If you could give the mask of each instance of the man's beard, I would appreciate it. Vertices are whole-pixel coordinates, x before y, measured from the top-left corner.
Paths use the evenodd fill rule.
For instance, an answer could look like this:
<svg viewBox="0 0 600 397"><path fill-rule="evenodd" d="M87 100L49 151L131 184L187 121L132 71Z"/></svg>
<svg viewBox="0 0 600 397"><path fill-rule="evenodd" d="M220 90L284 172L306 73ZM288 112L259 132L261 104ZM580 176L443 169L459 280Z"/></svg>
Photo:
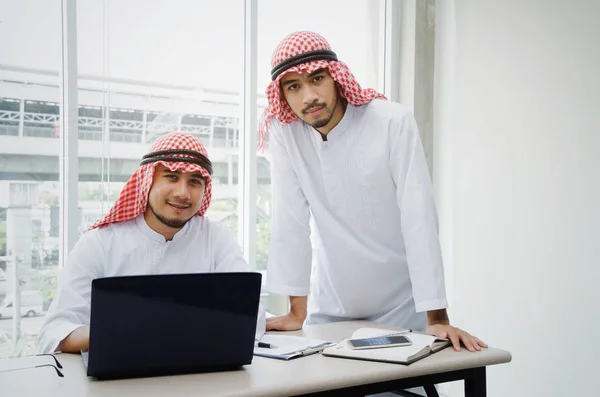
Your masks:
<svg viewBox="0 0 600 397"><path fill-rule="evenodd" d="M312 127L316 129L321 128L327 125L331 120L333 116L333 112L331 112L328 118L318 120L310 124Z"/></svg>
<svg viewBox="0 0 600 397"><path fill-rule="evenodd" d="M336 99L331 111L330 110L329 116L323 119L316 120L315 122L311 123L309 123L312 127L316 129L321 128L329 124L333 116L335 109L337 105L338 98L336 95ZM316 107L320 107L322 105L318 105L316 106L312 106L308 108L303 110L303 113L306 114L306 112L312 108ZM324 110L326 111L329 109L325 105Z"/></svg>
<svg viewBox="0 0 600 397"><path fill-rule="evenodd" d="M152 207L148 201L148 207L159 221L168 227L177 229L181 229L191 218L191 217L186 220L183 221L179 220L169 219L157 213Z"/></svg>

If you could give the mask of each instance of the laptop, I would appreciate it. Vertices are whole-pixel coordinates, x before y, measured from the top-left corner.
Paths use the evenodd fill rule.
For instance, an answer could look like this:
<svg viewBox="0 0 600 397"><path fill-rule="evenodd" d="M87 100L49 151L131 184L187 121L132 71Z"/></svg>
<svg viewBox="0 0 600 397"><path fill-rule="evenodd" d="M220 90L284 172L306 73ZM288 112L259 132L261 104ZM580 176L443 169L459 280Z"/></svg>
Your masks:
<svg viewBox="0 0 600 397"><path fill-rule="evenodd" d="M101 379L169 375L238 369L252 362L261 286L262 274L253 272L234 273L174 274L99 278L92 281L91 297L90 337L88 350L81 354L88 375Z"/></svg>

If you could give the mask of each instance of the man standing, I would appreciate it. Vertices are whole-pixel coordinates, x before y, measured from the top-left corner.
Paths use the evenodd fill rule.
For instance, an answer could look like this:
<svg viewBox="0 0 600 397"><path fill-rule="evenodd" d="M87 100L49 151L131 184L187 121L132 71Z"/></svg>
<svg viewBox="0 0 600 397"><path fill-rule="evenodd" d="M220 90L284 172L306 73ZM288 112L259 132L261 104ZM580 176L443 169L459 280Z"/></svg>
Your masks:
<svg viewBox="0 0 600 397"><path fill-rule="evenodd" d="M97 278L130 275L226 272L242 272L250 270L233 235L225 225L211 221L203 216L210 205L212 186L211 180L212 166L202 142L189 134L175 132L156 139L149 153L144 156L139 167L126 183L115 204L106 216L96 222L76 243L59 278L58 288L39 335L39 353L66 352L78 352L88 348L92 280ZM264 311L260 307L256 334L260 340L265 329Z"/></svg>
<svg viewBox="0 0 600 397"><path fill-rule="evenodd" d="M301 328L306 319L307 324L362 319L424 331L439 337L448 337L458 351L461 343L472 352L488 346L477 338L458 328L451 326L446 311L447 305L436 211L425 157L414 117L404 106L388 101L373 89L362 89L346 65L340 61L324 38L312 32L295 32L282 40L272 55L272 81L266 91L268 105L259 126L259 148L268 145L272 176L272 229L266 286L269 291L290 296L290 312L286 315L267 319L267 330L291 330ZM315 245L316 261L311 283L312 250L310 236L312 231ZM314 229L309 226L310 215L314 221Z"/></svg>

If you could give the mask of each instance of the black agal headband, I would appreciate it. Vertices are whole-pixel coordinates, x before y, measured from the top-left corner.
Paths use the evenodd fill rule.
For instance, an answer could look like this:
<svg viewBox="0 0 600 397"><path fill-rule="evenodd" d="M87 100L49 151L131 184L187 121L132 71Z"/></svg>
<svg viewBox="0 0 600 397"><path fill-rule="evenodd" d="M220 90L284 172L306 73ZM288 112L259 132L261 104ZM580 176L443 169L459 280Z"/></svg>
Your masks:
<svg viewBox="0 0 600 397"><path fill-rule="evenodd" d="M318 60L329 60L338 61L337 56L334 51L328 50L314 50L297 55L289 58L281 62L274 67L271 71L272 82L282 73L292 67L305 63Z"/></svg>
<svg viewBox="0 0 600 397"><path fill-rule="evenodd" d="M159 161L195 163L205 169L211 176L213 172L212 163L206 156L199 152L187 149L172 149L170 150L162 150L149 153L143 156L140 165L142 165Z"/></svg>

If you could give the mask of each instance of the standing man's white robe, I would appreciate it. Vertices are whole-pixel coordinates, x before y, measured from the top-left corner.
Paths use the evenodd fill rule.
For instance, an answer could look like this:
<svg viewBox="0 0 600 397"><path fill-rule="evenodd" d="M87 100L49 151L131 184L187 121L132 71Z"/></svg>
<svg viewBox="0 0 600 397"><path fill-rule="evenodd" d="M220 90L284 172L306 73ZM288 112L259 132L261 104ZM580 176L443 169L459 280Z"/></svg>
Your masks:
<svg viewBox="0 0 600 397"><path fill-rule="evenodd" d="M145 222L143 214L130 221L116 223L84 233L70 253L65 267L60 274L57 292L44 321L38 339L39 353L50 353L55 351L59 343L75 329L90 324L91 283L94 278L119 276L186 273L237 272L250 271L249 266L243 257L239 246L234 237L225 225L211 221L205 217L193 216L171 241L166 241L164 237L150 228ZM259 311L256 336L260 339L265 330L265 315L261 305Z"/></svg>
<svg viewBox="0 0 600 397"><path fill-rule="evenodd" d="M447 308L437 219L431 183L417 127L412 115L400 104L377 99L360 107L348 104L343 118L329 133L325 142L317 130L298 119L284 126L273 120L270 132L269 150L272 178L272 226L266 288L273 293L295 296L309 296L307 324L354 319L364 319L423 331L427 325L425 311ZM312 254L309 219L314 219L313 237L316 259L311 283Z"/></svg>

